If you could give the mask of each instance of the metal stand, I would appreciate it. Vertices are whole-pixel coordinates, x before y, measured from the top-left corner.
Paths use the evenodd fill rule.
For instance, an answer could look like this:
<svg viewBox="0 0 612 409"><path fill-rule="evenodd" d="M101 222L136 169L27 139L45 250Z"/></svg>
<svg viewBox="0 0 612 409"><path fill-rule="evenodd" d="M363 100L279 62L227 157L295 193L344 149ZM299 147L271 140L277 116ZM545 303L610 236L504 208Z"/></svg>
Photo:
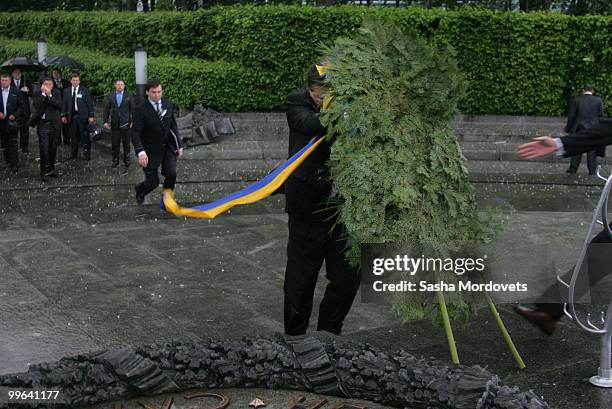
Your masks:
<svg viewBox="0 0 612 409"><path fill-rule="evenodd" d="M598 167L597 176L606 182L604 188L594 212L593 218L584 242L577 262L574 268L571 280L569 284L564 281L561 277L557 276L558 281L568 288L568 301L564 307L565 314L577 324L581 328L589 333L601 335L600 367L597 375L590 378L591 384L599 387L612 388L612 299L609 305L607 313L601 312L600 322L597 325L592 322L590 314L587 314L586 324L581 321L576 311L575 304L575 289L578 277L580 273L581 267L584 262L591 239L596 225L602 225L612 240L612 231L610 227L607 215L608 201L610 193L612 189L612 174L606 178L600 174L601 167Z"/></svg>

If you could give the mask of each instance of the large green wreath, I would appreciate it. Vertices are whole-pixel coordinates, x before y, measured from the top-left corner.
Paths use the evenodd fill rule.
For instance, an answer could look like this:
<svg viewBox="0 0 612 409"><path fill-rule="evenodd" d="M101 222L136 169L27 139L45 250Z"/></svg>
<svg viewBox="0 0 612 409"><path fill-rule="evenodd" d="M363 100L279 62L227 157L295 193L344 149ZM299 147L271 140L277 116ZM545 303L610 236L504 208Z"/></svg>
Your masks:
<svg viewBox="0 0 612 409"><path fill-rule="evenodd" d="M463 157L452 131L451 122L456 112L457 102L463 97L467 84L454 59L454 52L448 45L439 45L405 33L393 23L370 19L365 21L354 38L338 38L333 46L325 49L322 63L329 66L327 82L328 92L336 98L322 116L322 123L328 127L328 137L336 139L332 149L330 167L337 191L333 199L338 207L339 221L346 226L349 244L349 258L359 261L360 243L402 243L407 246L417 245L446 246L463 243L482 243L492 240L494 230L489 213L479 212L474 187L469 183ZM411 304L399 303L394 308L406 319L420 319L428 316L438 317L436 306L421 304L417 301ZM465 317L471 310L470 304L455 298L450 307L451 315Z"/></svg>

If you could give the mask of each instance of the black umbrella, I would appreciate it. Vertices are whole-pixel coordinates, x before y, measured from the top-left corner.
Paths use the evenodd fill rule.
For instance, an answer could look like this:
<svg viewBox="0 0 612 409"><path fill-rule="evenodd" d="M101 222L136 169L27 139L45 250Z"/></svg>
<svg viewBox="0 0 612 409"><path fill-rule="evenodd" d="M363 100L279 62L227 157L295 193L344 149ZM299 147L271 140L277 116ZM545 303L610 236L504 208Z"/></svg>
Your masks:
<svg viewBox="0 0 612 409"><path fill-rule="evenodd" d="M80 69L84 69L84 65L80 62L76 60L71 57L64 55L52 55L54 56L49 56L44 59L43 63L49 66L60 66Z"/></svg>
<svg viewBox="0 0 612 409"><path fill-rule="evenodd" d="M7 60L0 65L0 69L9 70L19 69L22 71L45 71L46 67L45 65L33 59L24 57L17 57Z"/></svg>

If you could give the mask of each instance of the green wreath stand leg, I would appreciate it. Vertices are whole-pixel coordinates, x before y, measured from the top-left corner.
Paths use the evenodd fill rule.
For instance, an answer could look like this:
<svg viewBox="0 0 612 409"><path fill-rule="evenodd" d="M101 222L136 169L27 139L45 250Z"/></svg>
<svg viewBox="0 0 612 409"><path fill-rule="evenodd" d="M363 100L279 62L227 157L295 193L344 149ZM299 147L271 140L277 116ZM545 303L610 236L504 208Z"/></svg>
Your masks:
<svg viewBox="0 0 612 409"><path fill-rule="evenodd" d="M451 357L452 362L459 365L459 360L455 341L446 305L444 296L442 292L438 290L437 295L438 301L440 308L441 313L446 334L448 341Z"/></svg>
<svg viewBox="0 0 612 409"><path fill-rule="evenodd" d="M526 366L512 339L503 322L496 307L487 291L485 293L485 297L490 310L500 330L500 331L520 369L524 369Z"/></svg>

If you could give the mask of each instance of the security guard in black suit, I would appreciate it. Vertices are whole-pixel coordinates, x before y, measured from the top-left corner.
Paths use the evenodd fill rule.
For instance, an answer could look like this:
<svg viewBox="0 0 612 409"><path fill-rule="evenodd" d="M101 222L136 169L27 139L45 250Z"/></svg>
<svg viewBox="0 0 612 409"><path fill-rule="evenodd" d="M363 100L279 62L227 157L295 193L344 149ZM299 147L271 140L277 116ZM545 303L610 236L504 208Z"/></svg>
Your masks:
<svg viewBox="0 0 612 409"><path fill-rule="evenodd" d="M329 282L320 306L317 329L336 334L341 334L343 322L350 309L359 286L360 274L358 269L350 266L345 258L346 242L343 226L337 224L334 210L327 203L332 191L332 184L327 164L330 154L330 143L324 140L285 182L286 208L288 215L289 239L287 247L287 262L284 286L284 328L287 335L302 335L307 330L312 309L314 292L320 269L324 261ZM318 66L314 65L308 70L308 87L290 93L285 99L285 110L290 131L289 138L289 156L293 155L306 145L314 136L326 134L326 130L319 121L324 75L319 74Z"/></svg>
<svg viewBox="0 0 612 409"><path fill-rule="evenodd" d="M12 85L19 90L22 98L23 113L22 117L18 123L19 143L19 147L24 154L29 154L29 131L28 122L31 114L30 107L30 103L29 99L32 94L33 88L31 83L25 79L20 69L14 69L12 72Z"/></svg>
<svg viewBox="0 0 612 409"><path fill-rule="evenodd" d="M591 127L603 116L603 103L600 97L593 95L593 87L590 85L585 85L583 89L583 95L575 98L568 114L568 120L565 129L565 133L572 134ZM597 156L605 157L605 148L597 148L599 149L587 152L587 166L590 175L594 175L597 168ZM576 174L582 158L582 153L571 157L569 169L567 171L568 174Z"/></svg>
<svg viewBox="0 0 612 409"><path fill-rule="evenodd" d="M115 90L106 96L103 113L104 128L112 130L112 166L117 167L119 163L120 146L123 145L123 161L126 168L130 166L130 155L131 129L135 107L135 101L131 94L125 90L125 84L123 80L115 80Z"/></svg>
<svg viewBox="0 0 612 409"><path fill-rule="evenodd" d="M40 90L34 94L34 112L30 120L30 126L37 126L37 132L39 140L40 162L40 177L43 182L47 182L49 177L60 177L55 171L55 166L57 147L58 142L60 142L61 123L62 97L59 90L55 89L51 78L45 78L42 82Z"/></svg>
<svg viewBox="0 0 612 409"><path fill-rule="evenodd" d="M91 160L91 141L87 129L88 124L94 123L94 108L90 93L86 88L80 85L80 75L74 72L71 76L71 87L64 89L63 102L62 123L69 124L70 129L71 151L70 159L74 159L77 157L79 145L82 146L84 156L87 161Z"/></svg>

